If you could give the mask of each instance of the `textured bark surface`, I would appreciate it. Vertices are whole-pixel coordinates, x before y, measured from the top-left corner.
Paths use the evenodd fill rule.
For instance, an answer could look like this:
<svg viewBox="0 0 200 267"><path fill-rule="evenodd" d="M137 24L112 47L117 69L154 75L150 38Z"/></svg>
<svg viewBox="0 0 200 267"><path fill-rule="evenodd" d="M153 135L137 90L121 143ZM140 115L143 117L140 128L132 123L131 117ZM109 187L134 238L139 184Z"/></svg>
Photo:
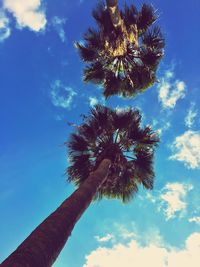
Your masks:
<svg viewBox="0 0 200 267"><path fill-rule="evenodd" d="M104 159L100 164L98 168L95 172L91 173L87 179L73 194L62 203L59 208L43 221L29 236L4 262L0 265L2 267L47 267L52 266L65 244L73 229L76 223L87 208L91 202L97 191L100 185L104 182L107 177L109 169L111 162L110 160Z"/></svg>
<svg viewBox="0 0 200 267"><path fill-rule="evenodd" d="M106 0L107 5L110 15L112 22L114 27L119 27L121 25L122 21L120 14L120 12L118 8L118 0Z"/></svg>

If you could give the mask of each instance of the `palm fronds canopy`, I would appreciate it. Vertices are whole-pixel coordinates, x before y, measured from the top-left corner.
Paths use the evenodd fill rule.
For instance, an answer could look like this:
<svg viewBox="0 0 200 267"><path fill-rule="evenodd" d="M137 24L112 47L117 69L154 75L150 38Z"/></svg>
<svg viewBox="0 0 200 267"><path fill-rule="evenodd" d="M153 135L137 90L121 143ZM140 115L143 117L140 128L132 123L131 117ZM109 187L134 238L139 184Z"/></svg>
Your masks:
<svg viewBox="0 0 200 267"><path fill-rule="evenodd" d="M156 12L151 5L143 4L141 10L138 11L134 5L129 6L125 5L124 9L120 11L121 22L116 28L112 23L108 8L104 2L100 2L93 11L93 16L97 25L97 29L89 28L83 37L84 41L75 43L82 59L87 65L84 71L84 81L96 83L102 85L104 89L104 95L106 98L115 94L127 97L135 96L137 93L142 92L151 86L156 82L156 71L159 63L164 53L164 39L158 26L152 26L157 18Z"/></svg>
<svg viewBox="0 0 200 267"><path fill-rule="evenodd" d="M120 111L111 109L97 104L91 111L90 115L84 117L84 123L77 128L77 132L71 135L71 140L67 144L69 150L70 160L70 166L67 170L68 174L68 180L73 181L76 186L80 186L85 179L89 176L89 173L95 170L103 159L110 159L112 163L107 179L98 190L97 198L101 198L105 196L109 198L118 198L125 202L132 198L138 190L138 186L141 184L147 189L152 189L154 180L153 161L154 151L159 139L156 133L152 131L151 126L141 127L141 116L138 110L134 109L128 109Z"/></svg>

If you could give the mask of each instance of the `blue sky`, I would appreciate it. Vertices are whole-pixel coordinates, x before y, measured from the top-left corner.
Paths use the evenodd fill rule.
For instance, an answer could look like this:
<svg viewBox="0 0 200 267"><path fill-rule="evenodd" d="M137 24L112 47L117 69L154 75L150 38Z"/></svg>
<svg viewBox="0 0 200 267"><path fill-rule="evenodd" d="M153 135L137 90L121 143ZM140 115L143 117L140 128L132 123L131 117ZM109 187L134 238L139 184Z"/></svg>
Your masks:
<svg viewBox="0 0 200 267"><path fill-rule="evenodd" d="M199 69L200 65L200 36L198 36L200 21L198 0L185 1L153 1L152 4L157 8L160 15L159 21L166 39L165 55L158 72L159 83L137 98L130 100L114 97L106 101L101 97L101 89L89 84L84 84L82 80L83 65L74 46L74 42L80 40L87 27L94 24L90 13L96 1L42 0L0 0L0 116L1 120L0 141L0 208L1 216L0 239L0 262L10 254L44 218L50 214L74 189L73 185L68 184L64 175L68 162L66 149L63 144L73 130L66 122L81 123L80 114L88 113L90 106L100 102L114 108L137 107L142 111L144 124L151 124L160 132L161 140L155 159L155 186L153 192L147 192L141 188L140 193L126 206L117 200L104 200L92 204L76 226L67 244L54 265L56 267L104 267L119 266L130 267L135 266L146 267L147 263L151 266L160 267L188 266L197 267L200 253L200 208L199 204L200 186L200 128L199 109L200 97L199 93L200 83ZM139 6L142 1L133 1Z"/></svg>

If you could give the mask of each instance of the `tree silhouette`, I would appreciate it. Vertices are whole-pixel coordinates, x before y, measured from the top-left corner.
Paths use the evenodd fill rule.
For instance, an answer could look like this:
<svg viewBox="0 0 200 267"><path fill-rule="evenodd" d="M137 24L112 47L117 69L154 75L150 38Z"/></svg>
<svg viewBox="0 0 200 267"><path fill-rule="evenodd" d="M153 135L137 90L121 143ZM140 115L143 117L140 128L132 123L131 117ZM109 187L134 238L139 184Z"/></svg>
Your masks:
<svg viewBox="0 0 200 267"><path fill-rule="evenodd" d="M106 98L116 94L126 97L130 97L134 96L138 93L144 91L156 82L156 71L160 61L164 53L164 39L158 26L152 26L155 22L157 18L156 12L151 5L143 4L140 11L132 4L129 8L126 4L124 9L120 11L117 4L119 2L115 0L107 0L107 7L102 0L93 11L92 13L97 25L97 29L89 28L83 36L84 41L78 42L76 44L82 60L88 64L84 70L84 81L103 85L104 90L103 93Z"/></svg>
<svg viewBox="0 0 200 267"><path fill-rule="evenodd" d="M94 171L103 159L109 159L112 163L108 176L106 180L99 189L96 195L97 198L107 197L110 198L119 198L126 202L138 191L138 185L142 184L147 189L152 189L154 176L152 166L152 162L155 146L158 141L158 136L152 131L150 125L142 129L140 125L141 121L141 116L138 110L131 109L119 111L111 109L104 106L98 105L91 110L91 115L85 118L85 122L78 128L78 132L72 135L71 141L69 143L69 152L71 165L68 169L68 178L70 182L73 181L75 185L80 186L87 178L90 172Z"/></svg>

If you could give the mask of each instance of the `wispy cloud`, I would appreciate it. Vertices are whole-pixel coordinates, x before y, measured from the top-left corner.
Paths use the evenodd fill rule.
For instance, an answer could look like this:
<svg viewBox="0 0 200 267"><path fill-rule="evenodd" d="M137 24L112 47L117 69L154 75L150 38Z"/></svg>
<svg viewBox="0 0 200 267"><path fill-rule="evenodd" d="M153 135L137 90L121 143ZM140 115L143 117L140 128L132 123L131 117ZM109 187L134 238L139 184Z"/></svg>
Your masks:
<svg viewBox="0 0 200 267"><path fill-rule="evenodd" d="M62 83L60 80L57 80L53 82L51 86L51 100L54 106L59 107L66 109L67 107L67 109L71 108L72 103L73 101L73 97L78 94L72 89L73 88L67 86L63 84Z"/></svg>
<svg viewBox="0 0 200 267"><path fill-rule="evenodd" d="M193 126L194 122L195 119L198 113L195 107L195 103L192 103L189 109L188 110L187 114L185 118L185 125L189 128L191 128Z"/></svg>
<svg viewBox="0 0 200 267"><path fill-rule="evenodd" d="M17 22L17 26L20 28L28 27L31 30L38 32L44 29L46 25L47 22L45 13L41 6L42 3L41 0L3 0L3 8L12 14L15 18Z"/></svg>
<svg viewBox="0 0 200 267"><path fill-rule="evenodd" d="M102 243L107 242L112 240L114 236L112 234L108 234L102 237L98 236L95 236L95 238L98 242Z"/></svg>
<svg viewBox="0 0 200 267"><path fill-rule="evenodd" d="M129 109L131 107L127 106L120 106L118 105L115 109L117 113L121 113L122 112Z"/></svg>
<svg viewBox="0 0 200 267"><path fill-rule="evenodd" d="M190 191L193 190L193 185L189 182L182 183L178 182L174 182L172 183L168 183L163 187L159 190L154 190L154 192L146 192L145 196L140 198L144 201L148 200L147 201L152 203L156 211L164 214L166 221L173 219L182 218L188 216L189 211L188 206L189 204L190 208L193 203L188 201Z"/></svg>
<svg viewBox="0 0 200 267"><path fill-rule="evenodd" d="M159 210L163 210L164 213L166 217L166 220L168 220L176 217L177 215L182 216L186 210L187 206L186 197L188 192L194 188L191 184L173 183L167 183L165 187L161 190L161 193L159 197Z"/></svg>
<svg viewBox="0 0 200 267"><path fill-rule="evenodd" d="M159 86L158 85L159 93L159 100L162 104L163 108L167 109L171 109L175 107L176 104L179 99L184 98L185 94L186 84L182 81L178 80L174 80L174 73L171 71L166 71L163 78L162 77L161 82Z"/></svg>
<svg viewBox="0 0 200 267"><path fill-rule="evenodd" d="M102 246L90 252L90 254L85 257L86 261L83 267L95 267L93 266L104 267L112 266L119 267L130 267L135 266L144 267L148 266L163 267L172 267L176 266L189 267L187 266L198 267L199 265L200 243L200 233L195 232L188 237L185 241L185 245L182 249L176 248L178 247L173 247L166 243L164 244L156 244L153 242L149 241L149 243L143 246L137 241L133 239L129 242L125 244L123 244L120 242L116 244L111 247Z"/></svg>
<svg viewBox="0 0 200 267"><path fill-rule="evenodd" d="M142 235L136 224L133 222L129 222L128 224L116 223L116 222L110 225L109 224L109 229L112 229L112 234L105 234L103 237L95 236L95 239L99 242L106 242L111 241L112 244L116 244L119 242L126 243L133 239L143 244L146 244L150 242L154 244L161 244L164 242L162 237L158 228L152 225L149 225L147 229L144 230Z"/></svg>
<svg viewBox="0 0 200 267"><path fill-rule="evenodd" d="M59 36L62 42L65 42L66 41L66 37L64 29L64 26L66 22L66 19L62 18L57 17L59 16L54 16L52 19L52 24L55 30Z"/></svg>
<svg viewBox="0 0 200 267"><path fill-rule="evenodd" d="M174 160L177 160L183 162L185 166L192 169L199 168L200 166L200 132L197 132L189 130L190 131L186 131L183 135L176 137L176 138L171 147L172 150L174 154L168 159Z"/></svg>
<svg viewBox="0 0 200 267"><path fill-rule="evenodd" d="M6 15L3 10L0 10L0 42L2 42L10 36L11 32L10 25L9 27L10 22L8 17Z"/></svg>
<svg viewBox="0 0 200 267"><path fill-rule="evenodd" d="M200 217L193 217L188 220L188 221L192 223L192 222L196 223L200 225Z"/></svg>
<svg viewBox="0 0 200 267"><path fill-rule="evenodd" d="M88 97L90 107L93 107L98 104L104 105L105 103L105 99L104 98L99 96L98 98L94 96L89 96L89 99Z"/></svg>
<svg viewBox="0 0 200 267"><path fill-rule="evenodd" d="M169 129L170 129L171 125L170 121L169 121L162 119L159 121L157 119L153 119L152 124L153 128L154 126L156 130L157 127L157 133L158 131L159 135L161 135Z"/></svg>
<svg viewBox="0 0 200 267"><path fill-rule="evenodd" d="M127 227L126 227L122 224L115 223L114 225L116 236L119 236L119 238L125 240L129 239L129 240L134 237L136 237L136 232L137 232L136 228L134 224L131 224L131 229L127 229Z"/></svg>
<svg viewBox="0 0 200 267"><path fill-rule="evenodd" d="M99 103L98 99L95 97L89 97L89 103L90 107L93 107Z"/></svg>

